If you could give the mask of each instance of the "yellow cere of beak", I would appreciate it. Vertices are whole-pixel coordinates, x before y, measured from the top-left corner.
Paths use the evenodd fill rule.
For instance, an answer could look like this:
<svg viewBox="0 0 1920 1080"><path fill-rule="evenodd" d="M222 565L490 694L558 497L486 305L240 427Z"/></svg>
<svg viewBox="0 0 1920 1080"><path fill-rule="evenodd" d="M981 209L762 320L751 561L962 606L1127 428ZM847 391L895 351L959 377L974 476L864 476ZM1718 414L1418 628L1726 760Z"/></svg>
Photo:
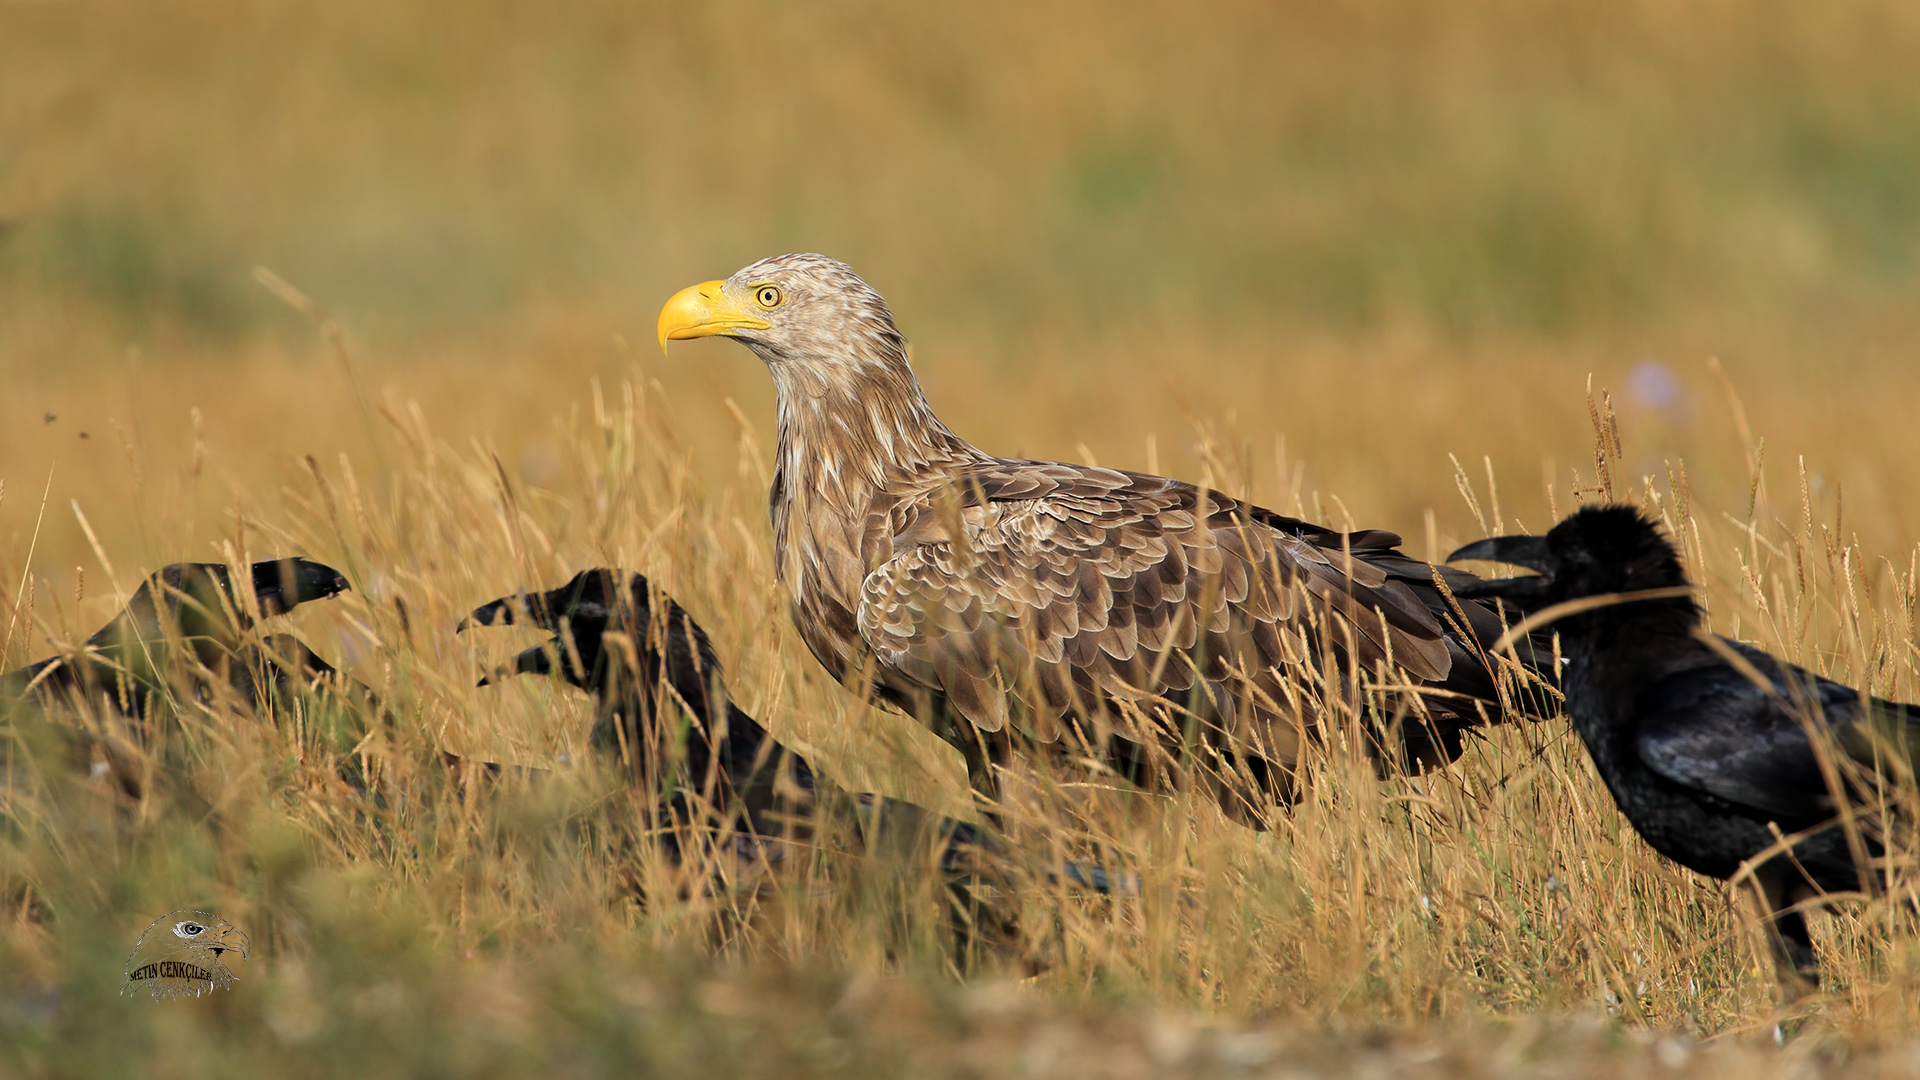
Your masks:
<svg viewBox="0 0 1920 1080"><path fill-rule="evenodd" d="M740 309L725 294L723 281L714 280L688 287L675 294L662 309L658 323L659 340L664 352L668 340L681 340L727 334L738 329L766 330L771 324Z"/></svg>

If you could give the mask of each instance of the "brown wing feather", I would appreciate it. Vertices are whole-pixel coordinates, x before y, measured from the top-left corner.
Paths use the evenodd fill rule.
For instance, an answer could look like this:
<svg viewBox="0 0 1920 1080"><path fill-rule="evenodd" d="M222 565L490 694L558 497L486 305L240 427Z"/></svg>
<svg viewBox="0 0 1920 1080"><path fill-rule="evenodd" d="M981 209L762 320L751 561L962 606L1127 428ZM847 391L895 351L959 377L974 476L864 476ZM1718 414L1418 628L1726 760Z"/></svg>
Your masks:
<svg viewBox="0 0 1920 1080"><path fill-rule="evenodd" d="M1012 718L1043 742L1058 735L1053 716L1072 709L1075 695L1170 696L1194 689L1195 668L1168 651L1191 653L1203 639L1215 662L1257 670L1283 665L1301 654L1282 642L1282 630L1302 631L1304 621L1350 631L1357 660L1366 668L1390 657L1414 679L1445 680L1453 663L1443 626L1404 579L1410 567L1375 565L1383 557L1418 566L1393 550L1400 538L1387 533L1336 534L1261 511L1219 494L1166 478L1054 463L1005 461L967 471L941 489L922 489L899 498L867 539L864 561L870 568L856 614L861 635L879 663L881 687L897 696L943 695L960 716L982 731L1000 731ZM1009 705L1009 688L1031 685L1047 700L1024 712Z"/></svg>

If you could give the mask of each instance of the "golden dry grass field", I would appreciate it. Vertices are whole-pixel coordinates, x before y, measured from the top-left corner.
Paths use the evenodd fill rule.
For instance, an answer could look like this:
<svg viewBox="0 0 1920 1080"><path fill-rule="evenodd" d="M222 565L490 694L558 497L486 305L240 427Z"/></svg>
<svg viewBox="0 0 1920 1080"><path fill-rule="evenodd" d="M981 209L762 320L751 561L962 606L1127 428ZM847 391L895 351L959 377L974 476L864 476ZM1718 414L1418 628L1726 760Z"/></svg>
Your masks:
<svg viewBox="0 0 1920 1080"><path fill-rule="evenodd" d="M1306 798L1273 834L1243 832L1206 807L1032 779L1012 813L1034 837L1072 828L1140 873L1138 893L1105 900L1036 882L1021 897L1023 951L958 974L947 961L932 892L899 867L795 877L764 896L627 904L607 838L634 805L600 773L464 796L437 772L436 748L531 765L583 747L585 701L547 685L472 686L532 635L453 636L460 615L491 597L605 564L645 571L710 628L739 702L841 783L972 815L958 756L904 718L857 703L805 653L776 594L764 500L773 434L771 382L736 344L653 345L653 318L671 291L778 252L816 249L849 262L890 299L942 419L987 450L1170 472L1330 524L1394 529L1427 558L1490 532L1540 527L1605 488L1664 513L1708 592L1713 627L1889 697L1920 698L1920 81L1920 11L1899 1L1523 0L892 5L861 1L714 3L0 2L0 669L41 658L103 623L146 572L170 562L306 554L346 570L356 591L297 611L285 626L386 695L402 722L379 751L417 784L416 803L373 811L328 786L331 765L295 734L225 716L201 730L181 790L130 806L45 770L12 774L0 803L0 1075L703 1075L1895 1075L1920 1068L1920 956L1909 899L1839 901L1815 922L1828 984L1812 998L1783 999L1744 900L1664 863L1627 830L1562 720L1496 732L1446 772L1379 781L1335 744L1311 764ZM124 954L154 917L179 907L212 909L253 935L238 987L195 1002L118 998ZM1588 383L1616 415L1621 452L1597 452Z"/></svg>

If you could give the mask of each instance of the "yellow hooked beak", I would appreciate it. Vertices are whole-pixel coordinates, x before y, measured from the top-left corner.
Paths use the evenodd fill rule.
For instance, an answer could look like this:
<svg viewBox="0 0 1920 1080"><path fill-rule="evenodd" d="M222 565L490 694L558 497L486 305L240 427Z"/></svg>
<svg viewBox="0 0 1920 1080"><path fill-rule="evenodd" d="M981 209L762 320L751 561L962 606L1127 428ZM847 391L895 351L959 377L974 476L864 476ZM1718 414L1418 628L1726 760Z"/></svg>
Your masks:
<svg viewBox="0 0 1920 1080"><path fill-rule="evenodd" d="M739 308L725 294L723 281L714 280L688 287L675 294L663 308L658 321L659 339L664 352L668 340L680 340L727 334L738 329L766 330L771 328L770 323Z"/></svg>

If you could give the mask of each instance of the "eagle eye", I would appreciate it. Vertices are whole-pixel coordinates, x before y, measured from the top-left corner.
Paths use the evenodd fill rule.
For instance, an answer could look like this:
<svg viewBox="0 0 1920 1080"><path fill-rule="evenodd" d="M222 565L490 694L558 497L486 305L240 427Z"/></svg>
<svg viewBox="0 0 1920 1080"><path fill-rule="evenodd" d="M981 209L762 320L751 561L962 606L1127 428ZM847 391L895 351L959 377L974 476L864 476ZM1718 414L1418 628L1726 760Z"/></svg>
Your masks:
<svg viewBox="0 0 1920 1080"><path fill-rule="evenodd" d="M782 291L776 286L768 284L759 286L755 293L756 302L764 309L772 309L778 307L784 300Z"/></svg>

